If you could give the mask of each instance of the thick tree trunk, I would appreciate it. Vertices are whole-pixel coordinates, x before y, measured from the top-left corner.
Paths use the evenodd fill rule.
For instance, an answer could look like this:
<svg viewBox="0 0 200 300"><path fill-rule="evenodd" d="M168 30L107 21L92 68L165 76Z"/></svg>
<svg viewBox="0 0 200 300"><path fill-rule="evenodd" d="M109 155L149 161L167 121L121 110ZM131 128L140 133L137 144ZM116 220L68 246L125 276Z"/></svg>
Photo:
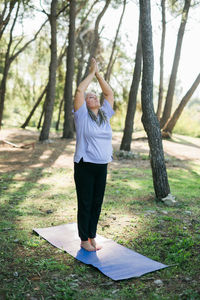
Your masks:
<svg viewBox="0 0 200 300"><path fill-rule="evenodd" d="M42 100L44 96L47 91L48 85L46 85L42 92L38 98L38 99L34 105L30 113L25 121L21 127L21 128L25 129L33 115L37 107L38 107Z"/></svg>
<svg viewBox="0 0 200 300"><path fill-rule="evenodd" d="M176 47L173 64L169 83L166 99L165 105L162 117L160 121L160 127L163 128L163 127L166 123L170 117L172 108L174 94L176 81L181 52L183 38L187 21L189 11L191 2L191 0L185 0L185 4L183 9L181 22L177 38L177 42Z"/></svg>
<svg viewBox="0 0 200 300"><path fill-rule="evenodd" d="M75 29L76 7L76 0L72 0L71 2L70 0L69 25L69 36L68 40L70 41L68 43L67 60L66 64L67 66L65 83L64 92L64 121L63 134L63 138L73 138L74 134L72 111L73 104L72 99L73 80L74 72L74 65L75 43Z"/></svg>
<svg viewBox="0 0 200 300"><path fill-rule="evenodd" d="M84 78L88 75L91 61L92 58L95 57L99 42L99 31L98 33L99 28L99 24L109 5L111 1L112 0L106 0L105 4L102 10L98 16L95 23L94 33L94 37L92 42L91 45L90 55L88 61L84 76L82 77Z"/></svg>
<svg viewBox="0 0 200 300"><path fill-rule="evenodd" d="M170 119L168 121L164 127L163 130L164 133L169 133L169 137L170 136L181 114L184 108L187 104L188 102L191 98L194 92L200 83L200 74L199 74L194 82L190 88L182 99L180 103ZM166 134L165 135L166 137Z"/></svg>
<svg viewBox="0 0 200 300"><path fill-rule="evenodd" d="M131 145L134 119L136 108L137 97L139 85L141 75L142 55L141 34L141 25L139 24L138 38L136 54L135 65L133 76L129 97L126 116L124 131L122 141L120 146L120 150L130 151L131 149Z"/></svg>
<svg viewBox="0 0 200 300"><path fill-rule="evenodd" d="M58 0L52 0L51 5L51 12L49 16L50 23L51 29L51 59L49 69L49 78L48 85L45 102L46 103L45 105L44 120L42 128L39 139L41 141L48 140L53 112L55 96L56 79L57 59L57 45L56 26L57 4Z"/></svg>
<svg viewBox="0 0 200 300"><path fill-rule="evenodd" d="M148 137L148 141L150 149L150 157L153 179L154 188L156 196L159 199L166 197L170 193L170 189L165 165L163 148L162 143L162 139L158 120L154 111L153 102L153 76L154 64L153 49L152 38L151 15L150 0L140 0L140 14L142 37L143 65L142 88L142 113L143 111L142 119L143 125Z"/></svg>
<svg viewBox="0 0 200 300"><path fill-rule="evenodd" d="M160 59L160 75L159 92L158 99L157 116L159 120L160 118L162 109L163 97L163 83L164 65L164 55L165 43L166 27L166 23L165 8L165 4L166 0L161 0L162 18L162 33L161 42Z"/></svg>

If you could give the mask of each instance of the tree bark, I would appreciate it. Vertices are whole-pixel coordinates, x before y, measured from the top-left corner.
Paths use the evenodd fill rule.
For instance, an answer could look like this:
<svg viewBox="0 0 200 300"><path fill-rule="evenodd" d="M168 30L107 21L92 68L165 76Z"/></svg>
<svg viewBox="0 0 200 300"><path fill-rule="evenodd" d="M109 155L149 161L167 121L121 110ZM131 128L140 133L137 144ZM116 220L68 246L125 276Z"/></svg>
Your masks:
<svg viewBox="0 0 200 300"><path fill-rule="evenodd" d="M162 109L163 97L163 83L164 65L164 53L165 45L166 27L166 23L165 8L165 4L166 0L161 0L162 18L162 33L161 42L160 59L160 77L159 90L158 101L158 105L156 114L158 118L159 121L160 119Z"/></svg>
<svg viewBox="0 0 200 300"><path fill-rule="evenodd" d="M168 133L170 138L170 136L182 112L184 108L187 104L188 102L191 98L194 92L200 83L200 74L199 74L190 88L182 99L180 103L170 119L168 121L164 127L163 130L164 133ZM166 137L166 134L165 135Z"/></svg>
<svg viewBox="0 0 200 300"><path fill-rule="evenodd" d="M160 125L161 129L165 125L169 118L171 114L172 107L174 94L176 81L181 52L183 38L187 21L189 11L191 2L191 0L185 0L184 9L183 7L181 22L177 38L177 42L176 47L173 64L169 83L166 99L165 105L162 117L160 121Z"/></svg>
<svg viewBox="0 0 200 300"><path fill-rule="evenodd" d="M56 79L57 59L57 44L56 23L56 16L57 4L58 0L52 0L51 5L51 12L49 16L49 18L51 29L51 59L49 69L49 76L48 85L45 102L46 103L45 105L44 120L42 128L39 139L41 141L48 140L53 112L55 96Z"/></svg>
<svg viewBox="0 0 200 300"><path fill-rule="evenodd" d="M76 8L76 0L71 0L73 1L70 1L69 24L69 32L68 43L67 60L66 64L67 66L65 82L64 93L64 119L63 134L63 138L73 138L74 134L73 120L72 113L72 105L73 107L72 98L73 82L74 70L74 66L75 44L75 30Z"/></svg>
<svg viewBox="0 0 200 300"><path fill-rule="evenodd" d="M88 75L89 71L89 69L91 61L92 58L95 57L99 42L99 24L109 5L111 1L112 0L106 0L105 4L102 10L98 16L95 23L94 33L94 37L92 42L91 45L90 55L88 61L84 76L83 75L83 79Z"/></svg>
<svg viewBox="0 0 200 300"><path fill-rule="evenodd" d="M131 149L131 145L133 129L134 118L136 109L137 96L141 74L142 59L142 55L141 34L141 25L139 21L138 40L136 53L135 66L133 76L129 97L126 116L123 136L120 147L120 150L130 151Z"/></svg>
<svg viewBox="0 0 200 300"><path fill-rule="evenodd" d="M143 125L148 137L148 141L150 149L150 159L152 171L154 188L156 197L159 199L166 197L170 193L170 189L165 165L161 134L158 120L154 111L153 102L153 80L154 64L153 49L152 38L151 15L150 0L140 0L140 14L142 37L143 65L142 88L142 121Z"/></svg>

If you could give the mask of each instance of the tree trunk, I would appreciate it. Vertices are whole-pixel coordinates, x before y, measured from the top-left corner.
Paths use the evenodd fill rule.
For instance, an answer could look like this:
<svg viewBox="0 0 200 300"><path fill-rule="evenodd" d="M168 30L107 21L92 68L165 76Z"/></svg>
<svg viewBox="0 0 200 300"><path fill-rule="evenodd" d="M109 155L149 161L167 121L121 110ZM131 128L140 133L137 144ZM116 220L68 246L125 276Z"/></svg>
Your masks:
<svg viewBox="0 0 200 300"><path fill-rule="evenodd" d="M123 8L121 16L119 22L116 32L114 42L113 40L112 50L111 52L109 61L105 75L105 77L104 75L106 81L109 82L110 78L111 70L113 59L114 53L116 46L117 40L119 33L119 32L122 22L125 11L126 5L126 0L124 0L123 3Z"/></svg>
<svg viewBox="0 0 200 300"><path fill-rule="evenodd" d="M165 105L162 117L160 121L160 125L161 129L165 125L169 118L171 114L172 107L176 81L181 52L183 38L187 21L189 11L191 2L191 0L185 0L185 4L183 9L181 21L177 38L177 42L176 47L173 64L169 83L166 99Z"/></svg>
<svg viewBox="0 0 200 300"><path fill-rule="evenodd" d="M142 88L142 121L143 125L148 137L148 141L150 149L150 159L152 171L154 188L156 197L159 199L166 197L170 193L170 189L165 165L161 134L158 120L154 111L153 102L153 76L154 64L153 49L152 38L151 15L150 0L140 0L140 14L142 37L143 65Z"/></svg>
<svg viewBox="0 0 200 300"><path fill-rule="evenodd" d="M88 75L91 61L92 58L95 57L97 48L98 48L99 40L99 31L98 33L99 28L99 24L109 5L111 1L112 0L106 0L105 4L102 10L98 16L95 23L94 33L94 37L92 43L91 42L91 47L89 59L87 65L84 76L82 77L84 78Z"/></svg>
<svg viewBox="0 0 200 300"><path fill-rule="evenodd" d="M56 26L56 18L57 12L56 14L58 0L52 0L51 5L51 12L49 16L49 18L51 29L51 59L49 69L49 78L48 85L45 102L46 103L45 105L44 120L42 128L39 139L41 141L48 140L53 112L55 96L56 79L57 59L57 47Z"/></svg>
<svg viewBox="0 0 200 300"><path fill-rule="evenodd" d="M84 60L86 48L84 41L84 37L87 33L87 31L85 30L82 32L80 32L76 40L77 42L77 44L80 49L80 55L78 57L77 75L76 78L76 86L78 87L81 81L82 77L83 70L84 64Z"/></svg>
<svg viewBox="0 0 200 300"><path fill-rule="evenodd" d="M10 67L12 63L17 57L21 53L27 48L29 44L35 40L43 27L45 25L46 21L44 22L33 38L26 43L25 44L24 46L10 56L10 51L13 41L13 32L18 15L20 5L20 1L18 4L18 5L13 23L10 30L10 34L9 41L7 49L5 58L3 76L0 85L0 127L1 127L3 116L4 104L5 100L6 88L8 74Z"/></svg>
<svg viewBox="0 0 200 300"><path fill-rule="evenodd" d="M62 99L59 106L58 118L56 124L56 131L60 130L59 129L60 120L62 108L64 100L65 99Z"/></svg>
<svg viewBox="0 0 200 300"><path fill-rule="evenodd" d="M11 0L13 1L9 1L9 9L8 6L8 1L4 1L4 7L0 15L0 40L2 36L4 31L10 20L11 14L15 6L15 4L19 1L17 0ZM8 10L8 14L7 11L7 9ZM6 14L7 13L7 16Z"/></svg>
<svg viewBox="0 0 200 300"><path fill-rule="evenodd" d="M22 126L21 124L21 128L25 129L33 115L37 107L38 107L42 100L44 96L47 91L48 85L46 85L42 92L38 98L38 99L34 105L29 115L23 124Z"/></svg>
<svg viewBox="0 0 200 300"><path fill-rule="evenodd" d="M104 76L105 80L109 83L110 82L111 72L112 74L112 69L114 65L114 54L116 47L117 40L119 33L119 32L122 22L125 11L126 5L126 0L124 0L123 3L123 7L122 12L118 25L115 36L112 46L112 48L109 60L107 67L106 72ZM100 103L103 104L104 98L104 96L102 92L100 98Z"/></svg>
<svg viewBox="0 0 200 300"><path fill-rule="evenodd" d="M162 109L163 97L163 82L164 64L164 55L165 43L166 27L166 23L165 8L165 4L166 0L161 0L162 16L162 33L161 42L160 59L160 76L159 91L158 102L157 113L156 113L159 120L160 120L161 113Z"/></svg>
<svg viewBox="0 0 200 300"><path fill-rule="evenodd" d="M164 127L163 130L164 133L169 133L169 137L170 136L181 114L184 108L188 102L191 98L194 92L200 83L200 74L199 74L194 82L190 88L182 99L180 103L170 119L168 121ZM166 137L166 134L165 135Z"/></svg>
<svg viewBox="0 0 200 300"><path fill-rule="evenodd" d="M130 151L131 149L131 145L134 119L136 108L137 97L139 85L141 75L142 55L141 34L141 25L139 21L139 23L138 40L136 53L135 66L133 76L129 97L126 116L124 131L122 141L120 146L120 150Z"/></svg>
<svg viewBox="0 0 200 300"><path fill-rule="evenodd" d="M34 113L37 108L41 102L43 98L47 91L48 85L48 83L43 90L41 94L36 102L33 107L29 115L26 120L21 127L22 128L26 128L24 127L28 126L28 124ZM63 52L63 49L61 49L60 54L58 58L57 68L62 64L62 60L65 54L66 54L66 50L65 48ZM40 126L39 127L40 129Z"/></svg>
<svg viewBox="0 0 200 300"><path fill-rule="evenodd" d="M75 43L75 29L76 7L76 0L72 0L74 1L70 1L69 23L69 31L68 44L67 59L66 66L67 66L65 83L64 92L64 119L63 134L63 138L73 138L74 134L73 120L72 113L72 105L73 107L72 98L73 81L74 71L74 65Z"/></svg>
<svg viewBox="0 0 200 300"><path fill-rule="evenodd" d="M42 111L38 122L37 129L39 130L41 126L43 117L44 116L45 108L45 100L42 107Z"/></svg>
<svg viewBox="0 0 200 300"><path fill-rule="evenodd" d="M76 86L78 87L81 81L83 69L84 63L84 58L85 54L84 49L85 51L84 46L85 45L83 45L80 43L79 42L80 46L81 54L78 61L77 73L76 80Z"/></svg>
<svg viewBox="0 0 200 300"><path fill-rule="evenodd" d="M0 129L2 125L4 106L5 101L6 87L8 74L12 60L11 61L10 54L11 47L13 40L13 31L15 26L19 11L20 3L18 3L17 9L15 15L15 19L14 17L13 23L10 30L9 36L9 40L5 57L4 65L3 76L0 85Z"/></svg>
<svg viewBox="0 0 200 300"><path fill-rule="evenodd" d="M0 86L0 129L1 129L3 117L4 105L5 101L6 87L8 72L10 67L10 63L8 59L8 62L6 58L5 62L3 76Z"/></svg>

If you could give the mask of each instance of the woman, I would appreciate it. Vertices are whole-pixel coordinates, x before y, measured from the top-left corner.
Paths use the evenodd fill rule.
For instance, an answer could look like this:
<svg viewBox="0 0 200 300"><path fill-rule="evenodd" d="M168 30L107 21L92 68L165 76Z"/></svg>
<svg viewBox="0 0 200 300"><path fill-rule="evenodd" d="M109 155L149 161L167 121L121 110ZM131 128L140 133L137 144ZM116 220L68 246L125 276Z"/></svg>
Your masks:
<svg viewBox="0 0 200 300"><path fill-rule="evenodd" d="M112 160L112 132L109 121L114 113L113 108L114 99L112 90L107 83L99 73L96 61L93 57L91 63L89 75L79 84L76 92L74 102L74 117L76 129L76 149L74 157L74 176L78 201L78 230L81 241L81 247L88 251L95 251L101 249L101 246L97 245L95 240L98 220L100 215L105 189L108 163ZM105 99L102 107L100 109L100 103L99 99L95 94L90 92L85 95L85 91L95 76L96 76L101 88Z"/></svg>

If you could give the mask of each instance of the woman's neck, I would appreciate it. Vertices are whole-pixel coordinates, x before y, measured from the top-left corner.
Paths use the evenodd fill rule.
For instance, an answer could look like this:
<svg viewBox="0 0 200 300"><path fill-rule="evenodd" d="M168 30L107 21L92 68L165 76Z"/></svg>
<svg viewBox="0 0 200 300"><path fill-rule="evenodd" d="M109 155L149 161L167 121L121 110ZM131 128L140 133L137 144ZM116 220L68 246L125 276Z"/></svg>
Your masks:
<svg viewBox="0 0 200 300"><path fill-rule="evenodd" d="M97 116L98 114L99 108L90 109L92 108L89 109Z"/></svg>

